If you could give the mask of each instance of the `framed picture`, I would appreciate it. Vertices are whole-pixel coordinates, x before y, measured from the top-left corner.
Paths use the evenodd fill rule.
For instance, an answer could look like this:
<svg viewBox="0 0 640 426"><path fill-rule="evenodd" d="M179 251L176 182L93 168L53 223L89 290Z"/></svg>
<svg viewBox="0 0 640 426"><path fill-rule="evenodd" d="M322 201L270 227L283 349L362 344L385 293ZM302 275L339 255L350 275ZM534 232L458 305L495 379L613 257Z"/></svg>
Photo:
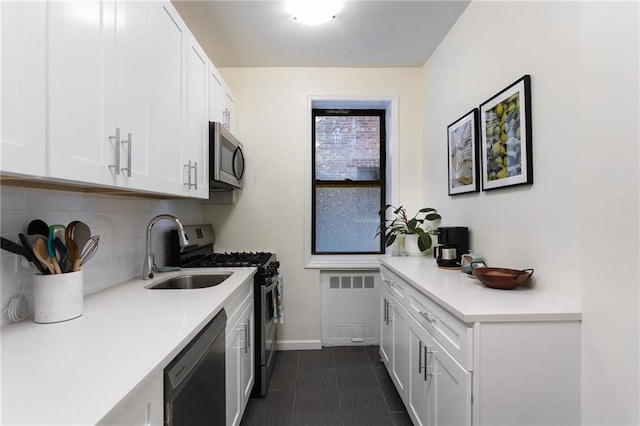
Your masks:
<svg viewBox="0 0 640 426"><path fill-rule="evenodd" d="M488 190L516 185L533 183L531 120L531 92L530 75L525 75L480 106L480 119L482 178L482 190Z"/></svg>
<svg viewBox="0 0 640 426"><path fill-rule="evenodd" d="M463 116L447 127L448 133L448 191L450 196L460 194L479 191L479 168L477 159L478 145L478 109L476 108Z"/></svg>

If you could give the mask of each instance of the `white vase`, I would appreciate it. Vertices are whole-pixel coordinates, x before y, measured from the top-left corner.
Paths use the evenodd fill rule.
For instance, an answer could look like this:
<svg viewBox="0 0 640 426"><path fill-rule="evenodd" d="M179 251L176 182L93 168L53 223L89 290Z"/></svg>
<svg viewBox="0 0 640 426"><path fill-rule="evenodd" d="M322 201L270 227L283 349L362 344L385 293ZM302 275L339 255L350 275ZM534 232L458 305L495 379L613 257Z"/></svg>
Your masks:
<svg viewBox="0 0 640 426"><path fill-rule="evenodd" d="M429 250L421 251L418 245L418 234L404 234L404 251L406 255L411 256L421 256L427 254Z"/></svg>

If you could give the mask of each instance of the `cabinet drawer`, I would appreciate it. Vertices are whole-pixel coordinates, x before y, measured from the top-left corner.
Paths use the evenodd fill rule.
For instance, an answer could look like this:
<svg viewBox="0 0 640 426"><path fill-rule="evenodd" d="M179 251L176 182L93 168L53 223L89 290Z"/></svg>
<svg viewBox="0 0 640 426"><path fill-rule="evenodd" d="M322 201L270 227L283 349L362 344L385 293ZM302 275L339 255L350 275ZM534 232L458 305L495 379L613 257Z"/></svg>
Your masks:
<svg viewBox="0 0 640 426"><path fill-rule="evenodd" d="M442 346L462 367L469 371L472 371L472 327L461 321L446 310L413 287L407 285L407 310Z"/></svg>
<svg viewBox="0 0 640 426"><path fill-rule="evenodd" d="M406 308L406 289L408 286L406 282L388 269L381 265L380 271L381 277L384 285L392 296L401 304Z"/></svg>
<svg viewBox="0 0 640 426"><path fill-rule="evenodd" d="M226 333L228 334L233 328L235 324L240 318L247 305L253 301L253 276L249 282L244 284L235 291L225 305L225 309L227 317Z"/></svg>

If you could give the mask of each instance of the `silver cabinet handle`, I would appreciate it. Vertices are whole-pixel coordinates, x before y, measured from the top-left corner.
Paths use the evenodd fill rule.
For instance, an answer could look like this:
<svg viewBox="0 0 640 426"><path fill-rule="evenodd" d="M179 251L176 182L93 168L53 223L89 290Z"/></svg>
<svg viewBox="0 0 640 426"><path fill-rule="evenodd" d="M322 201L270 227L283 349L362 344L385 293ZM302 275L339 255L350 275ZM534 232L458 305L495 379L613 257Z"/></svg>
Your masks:
<svg viewBox="0 0 640 426"><path fill-rule="evenodd" d="M427 381L429 376L430 376L433 374L428 371L428 358L429 350L427 345L423 346L424 352L425 365L424 368L424 377L423 375L424 381Z"/></svg>
<svg viewBox="0 0 640 426"><path fill-rule="evenodd" d="M434 325L437 323L437 317L433 314L432 313L419 311L418 313L426 320L429 324Z"/></svg>
<svg viewBox="0 0 640 426"><path fill-rule="evenodd" d="M197 190L198 188L197 171L197 167L198 163L196 162L195 161L194 170L194 189Z"/></svg>
<svg viewBox="0 0 640 426"><path fill-rule="evenodd" d="M127 168L123 168L119 169L123 172L126 171L127 173L127 177L131 177L131 172L132 150L132 134L128 132L128 136L126 141L121 141L121 144L126 144L127 146ZM118 153L118 157L119 159L119 155Z"/></svg>
<svg viewBox="0 0 640 426"><path fill-rule="evenodd" d="M115 136L108 136L109 140L114 141L115 145L114 147L115 155L115 164L109 166L110 169L113 170L115 175L120 175L120 143L121 145L120 136L120 129L116 128L115 132Z"/></svg>
<svg viewBox="0 0 640 426"><path fill-rule="evenodd" d="M424 345L423 345L422 341L419 341L418 356L418 374L421 374L422 372L423 366L422 361L423 349ZM425 365L426 363L426 357L425 359ZM426 368L426 367L427 366L423 367Z"/></svg>
<svg viewBox="0 0 640 426"><path fill-rule="evenodd" d="M248 351L249 345L249 323L245 324L245 355Z"/></svg>
<svg viewBox="0 0 640 426"><path fill-rule="evenodd" d="M196 173L197 171L197 163L196 161L195 166L192 166L192 161L188 159L188 163L183 167L187 170L188 180L184 185L189 189L190 189L195 186L195 189L197 189L197 178L195 184L192 183L192 177L191 179L192 173L192 169L196 169Z"/></svg>
<svg viewBox="0 0 640 426"><path fill-rule="evenodd" d="M388 326L388 302L386 298L382 300L384 300L384 313L383 313L385 325L386 323Z"/></svg>

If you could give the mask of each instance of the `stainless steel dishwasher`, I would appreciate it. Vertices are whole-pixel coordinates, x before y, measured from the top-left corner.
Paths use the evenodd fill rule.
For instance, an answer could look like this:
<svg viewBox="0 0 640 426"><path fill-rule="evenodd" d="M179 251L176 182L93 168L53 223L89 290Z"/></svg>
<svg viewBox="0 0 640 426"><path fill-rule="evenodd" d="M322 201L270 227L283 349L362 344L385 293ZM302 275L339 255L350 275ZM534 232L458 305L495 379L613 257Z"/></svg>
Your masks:
<svg viewBox="0 0 640 426"><path fill-rule="evenodd" d="M164 390L165 408L164 421L165 425L176 426L225 425L226 417L225 378L225 338L226 314L223 309L211 321L174 359L164 370Z"/></svg>

